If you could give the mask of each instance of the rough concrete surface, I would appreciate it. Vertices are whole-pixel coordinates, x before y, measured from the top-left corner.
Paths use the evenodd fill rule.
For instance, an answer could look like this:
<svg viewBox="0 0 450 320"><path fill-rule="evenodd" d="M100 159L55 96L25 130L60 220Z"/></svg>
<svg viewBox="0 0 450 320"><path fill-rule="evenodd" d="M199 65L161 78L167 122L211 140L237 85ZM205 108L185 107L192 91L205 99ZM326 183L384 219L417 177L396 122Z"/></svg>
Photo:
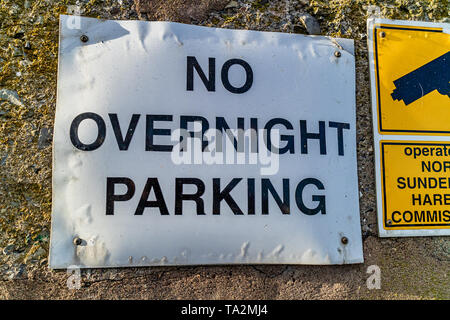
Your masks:
<svg viewBox="0 0 450 320"><path fill-rule="evenodd" d="M291 1L243 0L235 1L209 0L134 0L49 1L1 0L0 5L0 261L0 299L68 299L77 298L100 299L370 299L450 299L450 241L448 237L397 238L382 239L377 237L374 161L366 35L367 4L379 6L382 17L428 21L449 21L449 2L445 0L336 0L332 1L304 0ZM357 139L361 221L364 244L365 264L338 266L261 266L160 267L92 270L82 270L81 289L70 289L71 275L63 271L50 271L47 266L51 208L51 143L56 97L58 18L61 13L72 13L77 4L82 15L111 19L167 20L215 27L301 33L309 32L355 39L356 50L357 92ZM369 290L366 285L367 267L375 264L381 269L381 289Z"/></svg>

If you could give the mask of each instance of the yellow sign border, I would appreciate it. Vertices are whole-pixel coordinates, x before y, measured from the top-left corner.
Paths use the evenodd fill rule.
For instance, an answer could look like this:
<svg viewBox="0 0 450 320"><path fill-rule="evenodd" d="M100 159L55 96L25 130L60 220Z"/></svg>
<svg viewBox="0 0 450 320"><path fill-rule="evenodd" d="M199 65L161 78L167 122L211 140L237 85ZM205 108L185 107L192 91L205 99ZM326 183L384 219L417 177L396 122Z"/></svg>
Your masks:
<svg viewBox="0 0 450 320"><path fill-rule="evenodd" d="M430 224L411 224L387 225L387 215L386 196L385 169L384 146L387 145L446 145L450 146L450 142L442 141L419 141L397 140L380 140L380 154L381 176L382 205L383 224L384 230L405 230L428 229L426 230L435 229L445 229L450 228L450 223Z"/></svg>
<svg viewBox="0 0 450 320"><path fill-rule="evenodd" d="M379 134L387 134L410 135L450 135L450 131L420 130L382 129L382 126L380 90L379 79L379 72L378 53L377 42L378 44L377 35L380 33L377 31L384 29L414 30L415 31L438 32L443 32L443 28L429 27L421 27L401 25L387 24L380 23L382 24L375 24L373 28L373 46L374 60L375 68L374 66L375 76L376 96L378 131Z"/></svg>

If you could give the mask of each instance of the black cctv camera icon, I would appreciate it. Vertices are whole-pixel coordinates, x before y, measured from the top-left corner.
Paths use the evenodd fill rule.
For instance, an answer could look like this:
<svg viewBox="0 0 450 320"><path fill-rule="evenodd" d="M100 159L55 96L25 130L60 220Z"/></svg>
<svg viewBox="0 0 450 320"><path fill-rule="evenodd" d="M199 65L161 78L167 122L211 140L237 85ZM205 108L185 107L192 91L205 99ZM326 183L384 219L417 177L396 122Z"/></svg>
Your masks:
<svg viewBox="0 0 450 320"><path fill-rule="evenodd" d="M440 94L450 96L450 50L448 52L422 66L394 81L395 88L391 95L394 100L403 100L406 106L424 96L432 91L437 90Z"/></svg>

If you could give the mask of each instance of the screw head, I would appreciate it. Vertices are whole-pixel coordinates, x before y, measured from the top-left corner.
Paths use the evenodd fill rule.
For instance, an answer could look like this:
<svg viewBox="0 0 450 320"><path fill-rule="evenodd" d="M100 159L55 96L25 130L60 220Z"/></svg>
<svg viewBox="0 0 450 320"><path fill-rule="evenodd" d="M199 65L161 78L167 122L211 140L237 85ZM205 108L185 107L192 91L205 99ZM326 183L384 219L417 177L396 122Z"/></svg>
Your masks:
<svg viewBox="0 0 450 320"><path fill-rule="evenodd" d="M334 56L338 58L341 57L341 52L339 51L335 51L334 55L336 55Z"/></svg>
<svg viewBox="0 0 450 320"><path fill-rule="evenodd" d="M383 31L380 32L380 37L383 38L386 36L386 33Z"/></svg>
<svg viewBox="0 0 450 320"><path fill-rule="evenodd" d="M82 239L78 237L75 237L73 240L73 244L78 246L82 244Z"/></svg>
<svg viewBox="0 0 450 320"><path fill-rule="evenodd" d="M341 238L341 243L345 245L348 244L348 240L349 241L347 237L345 237L345 236Z"/></svg>
<svg viewBox="0 0 450 320"><path fill-rule="evenodd" d="M387 220L387 222L386 222L388 226L391 226L392 225L392 221L391 220Z"/></svg>
<svg viewBox="0 0 450 320"><path fill-rule="evenodd" d="M89 40L88 36L84 35L81 35L80 37L80 41L84 42L85 43L89 41Z"/></svg>

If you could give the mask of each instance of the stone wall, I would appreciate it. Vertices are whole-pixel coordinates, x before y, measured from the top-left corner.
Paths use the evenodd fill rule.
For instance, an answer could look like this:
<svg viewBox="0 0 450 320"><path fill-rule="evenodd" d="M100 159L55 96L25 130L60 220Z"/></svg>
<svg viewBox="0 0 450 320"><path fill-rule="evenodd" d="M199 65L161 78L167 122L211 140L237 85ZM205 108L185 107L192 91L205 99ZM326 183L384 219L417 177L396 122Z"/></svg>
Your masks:
<svg viewBox="0 0 450 320"><path fill-rule="evenodd" d="M366 35L367 5L377 5L383 17L396 19L449 22L449 2L445 0L336 0L332 1L304 0L291 1L243 0L236 1L220 0L130 0L78 1L81 15L110 19L166 20L214 27L327 35L355 39L356 52L357 114L357 141L361 223L364 247L365 264L338 266L261 266L166 267L82 270L81 289L73 290L67 287L68 274L63 271L50 271L47 265L51 211L51 188L52 130L55 112L58 40L58 18L60 13L70 13L77 1L44 0L40 1L2 0L0 6L0 247L0 299L43 298L60 298L233 299L368 299L373 298L396 299L450 299L450 241L448 237L396 238L381 239L377 237L374 161ZM376 264L381 270L381 289L369 290L366 285L367 267Z"/></svg>

